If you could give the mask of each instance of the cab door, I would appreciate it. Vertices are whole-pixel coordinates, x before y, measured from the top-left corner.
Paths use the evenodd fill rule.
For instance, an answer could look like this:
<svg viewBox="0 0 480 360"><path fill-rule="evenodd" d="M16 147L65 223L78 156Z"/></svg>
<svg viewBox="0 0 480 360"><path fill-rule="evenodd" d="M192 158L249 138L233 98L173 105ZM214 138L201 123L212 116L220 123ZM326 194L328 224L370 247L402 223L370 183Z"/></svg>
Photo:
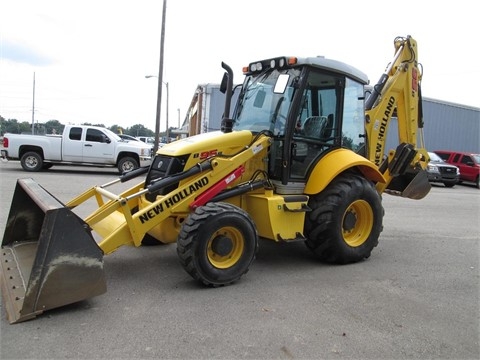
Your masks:
<svg viewBox="0 0 480 360"><path fill-rule="evenodd" d="M63 134L62 153L62 160L72 162L83 162L83 146L84 128L80 127L71 127L67 134Z"/></svg>
<svg viewBox="0 0 480 360"><path fill-rule="evenodd" d="M476 181L477 176L479 175L479 169L476 165L472 157L468 155L461 155L461 158L458 164L456 164L460 169L461 177L463 180L470 181Z"/></svg>
<svg viewBox="0 0 480 360"><path fill-rule="evenodd" d="M83 162L90 163L106 164L110 164L115 163L114 154L115 148L115 144L105 133L100 130L92 128L86 128L85 139L83 142Z"/></svg>

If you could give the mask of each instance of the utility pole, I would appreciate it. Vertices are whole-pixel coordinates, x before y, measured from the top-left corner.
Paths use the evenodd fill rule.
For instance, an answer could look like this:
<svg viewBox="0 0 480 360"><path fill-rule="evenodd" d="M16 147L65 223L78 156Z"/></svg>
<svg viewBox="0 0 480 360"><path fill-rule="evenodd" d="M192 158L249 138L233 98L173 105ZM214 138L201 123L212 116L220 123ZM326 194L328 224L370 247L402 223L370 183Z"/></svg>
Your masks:
<svg viewBox="0 0 480 360"><path fill-rule="evenodd" d="M32 135L36 134L35 133L34 113L35 111L35 71L33 74L33 95L32 112Z"/></svg>
<svg viewBox="0 0 480 360"><path fill-rule="evenodd" d="M167 82L165 83L166 87L166 143L169 143L170 141L169 121L169 83Z"/></svg>
<svg viewBox="0 0 480 360"><path fill-rule="evenodd" d="M163 65L164 45L165 29L166 7L166 0L163 1L162 22L161 34L160 45L160 54L159 65L158 80L157 101L156 118L155 135L154 154L158 149L159 144L160 136L159 138L160 128L160 123L161 105L162 95L163 73ZM168 134L168 127L167 132Z"/></svg>

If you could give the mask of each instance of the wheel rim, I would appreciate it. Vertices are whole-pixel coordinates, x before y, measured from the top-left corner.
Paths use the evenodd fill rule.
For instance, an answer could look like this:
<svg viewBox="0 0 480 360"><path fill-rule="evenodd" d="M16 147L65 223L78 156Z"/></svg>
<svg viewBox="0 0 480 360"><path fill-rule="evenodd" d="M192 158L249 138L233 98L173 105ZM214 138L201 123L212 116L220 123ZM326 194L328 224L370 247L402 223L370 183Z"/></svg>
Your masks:
<svg viewBox="0 0 480 360"><path fill-rule="evenodd" d="M233 227L223 227L214 233L209 239L207 247L207 256L210 263L216 268L225 269L235 265L240 259L243 253L244 245L243 237L240 231Z"/></svg>
<svg viewBox="0 0 480 360"><path fill-rule="evenodd" d="M132 162L127 162L129 161L122 163L122 169L124 172L133 170L134 166L133 166Z"/></svg>
<svg viewBox="0 0 480 360"><path fill-rule="evenodd" d="M350 246L357 247L363 244L368 238L373 227L374 218L372 209L369 203L364 200L358 200L350 204L350 205L346 210L343 217L342 226L342 232L345 242Z"/></svg>
<svg viewBox="0 0 480 360"><path fill-rule="evenodd" d="M39 165L38 164L37 158L33 156L29 156L25 159L25 163L27 167L32 168L34 168Z"/></svg>

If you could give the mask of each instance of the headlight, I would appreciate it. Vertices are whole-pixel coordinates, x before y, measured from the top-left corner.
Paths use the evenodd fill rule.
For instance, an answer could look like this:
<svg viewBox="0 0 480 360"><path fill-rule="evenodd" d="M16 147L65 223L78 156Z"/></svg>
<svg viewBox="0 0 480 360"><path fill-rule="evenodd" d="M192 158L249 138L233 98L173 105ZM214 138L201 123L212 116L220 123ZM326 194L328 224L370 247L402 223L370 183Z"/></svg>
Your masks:
<svg viewBox="0 0 480 360"><path fill-rule="evenodd" d="M142 156L150 156L151 154L151 149L149 148L142 148L141 153Z"/></svg>
<svg viewBox="0 0 480 360"><path fill-rule="evenodd" d="M439 173L438 167L435 165L433 165L429 164L427 168L428 170L428 171L432 172L436 172Z"/></svg>

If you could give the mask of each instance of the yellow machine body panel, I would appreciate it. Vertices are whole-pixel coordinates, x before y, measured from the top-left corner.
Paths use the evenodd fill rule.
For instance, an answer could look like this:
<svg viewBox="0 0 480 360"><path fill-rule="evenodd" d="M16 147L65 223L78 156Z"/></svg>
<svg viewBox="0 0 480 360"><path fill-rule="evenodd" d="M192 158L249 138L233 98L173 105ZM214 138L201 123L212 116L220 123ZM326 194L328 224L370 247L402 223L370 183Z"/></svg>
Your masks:
<svg viewBox="0 0 480 360"><path fill-rule="evenodd" d="M262 194L250 194L246 196L246 210L250 215L255 223L260 237L271 239L277 241L291 241L300 238L304 241L303 234L303 230L305 218L305 213L307 209L308 197L296 195L284 196L274 194L272 190L267 190Z"/></svg>
<svg viewBox="0 0 480 360"><path fill-rule="evenodd" d="M336 149L326 154L317 164L313 170L307 182L304 190L306 194L316 194L322 191L336 177L341 173L349 169L356 168L368 179L376 183L384 183L386 182L383 176L379 171L377 166L370 161L348 149Z"/></svg>

